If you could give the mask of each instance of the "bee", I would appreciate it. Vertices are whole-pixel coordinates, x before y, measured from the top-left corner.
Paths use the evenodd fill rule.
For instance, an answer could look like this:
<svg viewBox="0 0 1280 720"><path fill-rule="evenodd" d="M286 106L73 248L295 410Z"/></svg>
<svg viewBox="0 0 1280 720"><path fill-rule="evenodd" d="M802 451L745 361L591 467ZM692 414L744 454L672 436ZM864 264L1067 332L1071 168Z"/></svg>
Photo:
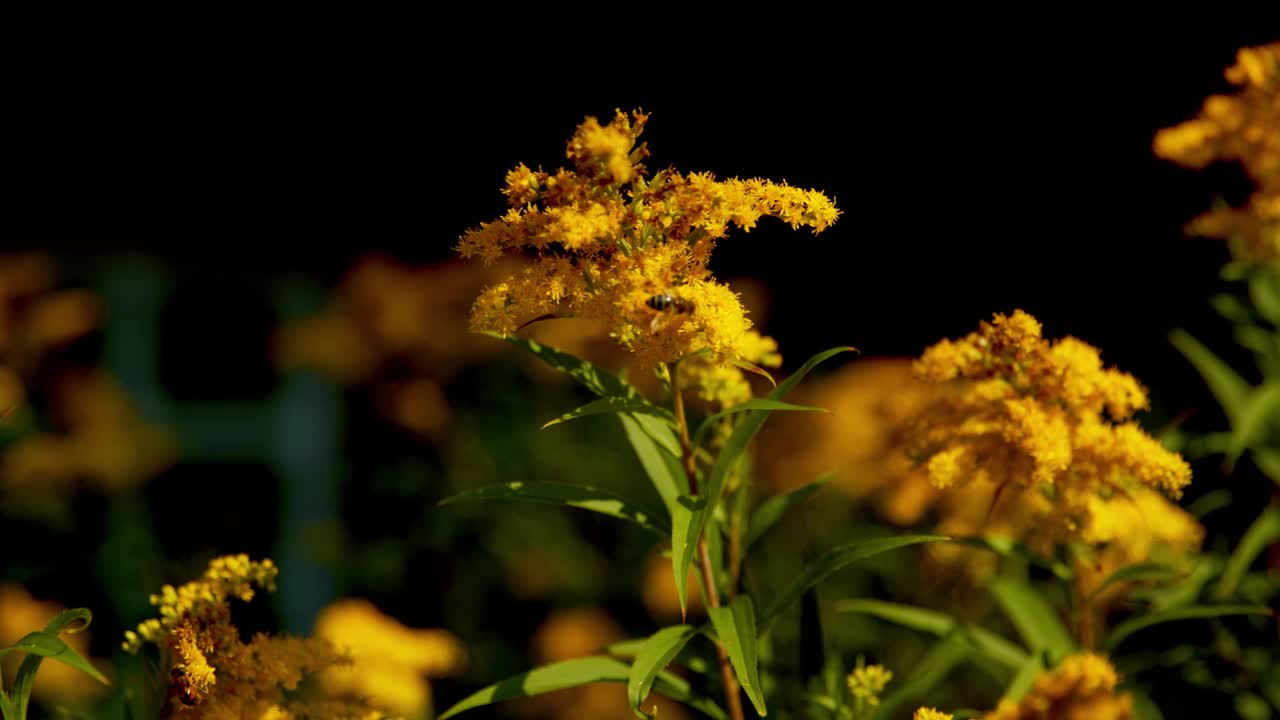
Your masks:
<svg viewBox="0 0 1280 720"><path fill-rule="evenodd" d="M651 308L660 312L671 311L678 314L686 314L694 312L695 306L693 302L667 292L655 295L651 297L646 301L646 305Z"/></svg>
<svg viewBox="0 0 1280 720"><path fill-rule="evenodd" d="M692 314L695 309L695 304L690 300L674 295L669 292L665 292L650 297L645 304L650 308L657 311L650 325L651 332L657 332L659 325L659 320L663 318L666 313L677 314Z"/></svg>
<svg viewBox="0 0 1280 720"><path fill-rule="evenodd" d="M189 707L199 704L200 698L189 684L187 680L185 668L179 665L173 667L170 672L170 684L169 695L170 699L175 699L183 705Z"/></svg>

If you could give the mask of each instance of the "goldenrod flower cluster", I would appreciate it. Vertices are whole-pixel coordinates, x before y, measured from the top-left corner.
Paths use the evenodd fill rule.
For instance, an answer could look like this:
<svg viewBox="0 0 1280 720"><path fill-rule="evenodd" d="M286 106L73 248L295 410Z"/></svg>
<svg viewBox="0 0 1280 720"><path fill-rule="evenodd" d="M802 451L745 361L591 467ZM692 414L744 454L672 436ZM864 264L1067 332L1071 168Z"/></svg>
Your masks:
<svg viewBox="0 0 1280 720"><path fill-rule="evenodd" d="M1257 185L1255 192L1244 207L1211 210L1192 221L1187 230L1195 234L1232 240L1233 251L1240 259L1260 263L1280 263L1280 42L1238 50L1236 63L1225 71L1227 80L1241 89L1235 95L1214 95L1207 98L1198 117L1158 132L1153 143L1156 155L1197 169L1215 160L1232 160L1240 162Z"/></svg>
<svg viewBox="0 0 1280 720"><path fill-rule="evenodd" d="M1118 676L1114 668L1105 657L1090 653L1083 653L1066 657L1056 668L1043 674L1037 678L1031 691L1018 701L1006 700L1001 702L996 709L982 716L980 720L1127 720L1133 716L1132 696L1115 694Z"/></svg>
<svg viewBox="0 0 1280 720"><path fill-rule="evenodd" d="M953 720L953 715L948 713L943 712L933 708L923 707L916 710L913 716L913 720Z"/></svg>
<svg viewBox="0 0 1280 720"><path fill-rule="evenodd" d="M984 484L994 489L991 506L980 511L997 518L1015 505L1007 500L1016 497L1020 525L1028 530L1033 546L1046 552L1055 544L1108 542L1117 536L1116 499L1131 501L1142 488L1155 488L1176 499L1190 479L1190 468L1180 456L1167 450L1132 421L1133 414L1147 405L1145 390L1130 375L1102 366L1098 350L1072 337L1050 342L1042 338L1040 323L1023 311L1000 316L958 341L945 340L928 349L913 367L918 377L940 386L939 396L920 411L906 441L909 453L923 466L936 488Z"/></svg>
<svg viewBox="0 0 1280 720"><path fill-rule="evenodd" d="M819 192L759 179L718 181L709 173L682 174L670 168L650 175L641 161L648 155L645 145L636 143L649 116L637 111L629 116L619 111L607 126L590 117L580 125L568 145L567 155L574 168L547 172L520 165L507 174L505 191L511 209L501 218L464 234L457 248L464 257L479 257L489 264L509 253L533 257L529 267L486 289L472 306L472 329L509 334L529 321L547 315L604 319L613 337L647 366L670 362L704 349L717 364L750 357L759 340L748 335L751 325L736 294L711 276L707 267L714 245L733 225L749 232L763 215L777 217L794 227L807 226L820 233L840 214L831 200ZM660 297L670 301L652 305L649 300Z"/></svg>
<svg viewBox="0 0 1280 720"><path fill-rule="evenodd" d="M869 706L877 706L880 701L880 695L893 677L893 673L881 665L875 664L855 667L846 678L849 691L856 700L864 702Z"/></svg>
<svg viewBox="0 0 1280 720"><path fill-rule="evenodd" d="M273 590L278 570L270 560L254 561L244 554L213 559L202 577L177 588L166 586L149 600L160 609L160 617L142 622L135 631L126 632L124 649L136 653L145 641L158 645L170 671L170 692L174 702L188 707L192 720L252 717L323 717L324 708L346 717L365 715L369 709L361 707L357 715L352 714L353 705L326 702L316 707L298 700L286 701L285 692L297 689L303 678L348 660L323 639L257 634L247 644L241 640L239 630L231 621L230 599L252 600L258 588Z"/></svg>
<svg viewBox="0 0 1280 720"><path fill-rule="evenodd" d="M431 705L431 689L427 679L454 674L462 670L466 662L466 651L459 640L448 631L409 628L381 612L370 601L347 599L333 603L322 610L316 619L315 636L327 640L351 658L351 664L326 669L320 677L321 685L329 695L362 698L383 710L403 716L413 716Z"/></svg>

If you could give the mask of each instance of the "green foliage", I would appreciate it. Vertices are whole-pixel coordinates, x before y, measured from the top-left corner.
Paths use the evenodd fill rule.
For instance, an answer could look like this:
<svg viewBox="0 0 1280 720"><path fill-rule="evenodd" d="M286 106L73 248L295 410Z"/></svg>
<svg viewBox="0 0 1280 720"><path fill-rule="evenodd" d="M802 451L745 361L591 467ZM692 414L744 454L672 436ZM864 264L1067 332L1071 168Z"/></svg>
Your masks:
<svg viewBox="0 0 1280 720"><path fill-rule="evenodd" d="M639 508L634 502L621 498L609 492L592 487L557 483L525 482L514 482L501 485L484 487L460 493L441 501L440 506L458 502L484 500L515 500L577 508L626 520L664 538L669 532L670 519L663 515Z"/></svg>
<svg viewBox="0 0 1280 720"><path fill-rule="evenodd" d="M633 711L637 717L646 718L654 717L642 711L640 705L648 695L656 680L693 637L698 634L699 630L689 625L682 624L661 629L656 632L641 645L636 654L630 670L627 682L627 695Z"/></svg>
<svg viewBox="0 0 1280 720"><path fill-rule="evenodd" d="M11 646L0 649L0 658L11 653L20 652L27 654L19 668L12 689L7 693L0 687L0 715L6 720L25 720L37 671L45 657L68 665L104 684L109 684L108 680L85 659L58 637L62 633L74 633L86 629L92 621L92 613L86 608L74 608L60 613L47 623L44 630L30 633Z"/></svg>
<svg viewBox="0 0 1280 720"><path fill-rule="evenodd" d="M708 613L717 635L725 646L739 683L761 716L766 714L759 675L756 642L756 625L753 605L749 596L743 595L734 599L730 607L709 608Z"/></svg>

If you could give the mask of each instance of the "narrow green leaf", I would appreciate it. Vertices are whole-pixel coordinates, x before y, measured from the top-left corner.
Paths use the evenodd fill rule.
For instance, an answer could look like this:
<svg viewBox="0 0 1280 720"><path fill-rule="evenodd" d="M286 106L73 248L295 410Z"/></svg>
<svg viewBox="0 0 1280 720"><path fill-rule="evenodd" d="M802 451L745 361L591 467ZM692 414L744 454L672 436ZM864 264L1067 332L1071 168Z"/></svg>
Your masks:
<svg viewBox="0 0 1280 720"><path fill-rule="evenodd" d="M1202 520L1208 514L1231 506L1233 499L1231 491L1225 488L1219 488L1204 494L1186 506L1186 511L1198 520Z"/></svg>
<svg viewBox="0 0 1280 720"><path fill-rule="evenodd" d="M1036 655L1042 650L1048 653L1050 663L1056 663L1075 649L1075 644L1053 608L1038 593L1025 583L1009 578L995 578L988 583L988 588L1026 644Z"/></svg>
<svg viewBox="0 0 1280 720"><path fill-rule="evenodd" d="M915 666L914 670L902 685L884 697L876 709L874 720L887 720L901 715L900 709L909 702L918 700L945 678L948 673L966 659L971 650L958 631L954 631L943 638L941 642L933 646Z"/></svg>
<svg viewBox="0 0 1280 720"><path fill-rule="evenodd" d="M689 564L684 564L683 569L675 562L677 557L687 554L692 557L693 547L696 541L690 534L695 524L692 518L705 510L705 502L701 497L682 495L677 500L672 511L672 551L674 580L683 617L687 612L687 584Z"/></svg>
<svg viewBox="0 0 1280 720"><path fill-rule="evenodd" d="M577 508L627 520L664 538L669 534L668 518L643 509L634 503L606 491L588 486L541 482L512 482L503 484L487 486L454 495L441 501L440 505L469 501L513 500Z"/></svg>
<svg viewBox="0 0 1280 720"><path fill-rule="evenodd" d="M40 630L28 634L12 646L0 650L0 657L12 652L24 652L31 656L56 660L79 670L105 684L110 684L106 677L90 664L72 648L55 635ZM27 666L25 661L19 671L20 677Z"/></svg>
<svg viewBox="0 0 1280 720"><path fill-rule="evenodd" d="M1127 685L1121 691L1132 696L1133 700L1133 712L1136 720L1164 720L1164 716L1152 698L1143 689Z"/></svg>
<svg viewBox="0 0 1280 720"><path fill-rule="evenodd" d="M660 629L651 636L638 651L629 671L627 686L628 699L633 712L639 718L653 718L639 707L648 695L657 677L699 631L691 625L677 625Z"/></svg>
<svg viewBox="0 0 1280 720"><path fill-rule="evenodd" d="M1262 267L1251 274L1249 285L1250 298L1261 315L1274 325L1280 326L1280 272L1270 267Z"/></svg>
<svg viewBox="0 0 1280 720"><path fill-rule="evenodd" d="M765 378L769 382L772 387L777 387L776 381L769 372L754 364L740 359L734 359L729 361L737 367L744 370Z"/></svg>
<svg viewBox="0 0 1280 720"><path fill-rule="evenodd" d="M1086 602L1091 602L1105 590L1112 585L1117 583L1139 581L1167 581L1181 577L1186 574L1176 568L1164 564L1152 562L1129 565L1118 569L1112 573L1086 598Z"/></svg>
<svg viewBox="0 0 1280 720"><path fill-rule="evenodd" d="M709 416L700 424L696 432L692 443L694 447L701 447L707 434L714 426L714 422L730 415L756 410L771 411L802 411L830 413L826 408L793 404L767 398L754 398Z"/></svg>
<svg viewBox="0 0 1280 720"><path fill-rule="evenodd" d="M673 510L673 571L677 579L677 588L682 609L686 607L686 597L682 589L697 544L709 517L718 503L727 477L767 418L771 411L766 409L750 410L737 425L716 458L701 490L704 500L700 509L690 514L687 528L677 528L675 514ZM798 385L801 380L819 364L832 356L855 349L851 347L837 347L816 354L768 395L767 400L779 401ZM681 536L683 543L676 543L676 534Z"/></svg>
<svg viewBox="0 0 1280 720"><path fill-rule="evenodd" d="M545 429L558 424L580 418L595 415L617 413L630 413L648 415L663 419L674 425L674 418L669 411L652 404L645 400L628 397L609 396L596 399L545 423L540 429Z"/></svg>
<svg viewBox="0 0 1280 720"><path fill-rule="evenodd" d="M1226 600L1234 594L1240 582L1257 556L1268 546L1280 539L1280 508L1274 505L1265 509L1246 531L1225 564L1223 573L1213 593L1213 598L1218 601Z"/></svg>
<svg viewBox="0 0 1280 720"><path fill-rule="evenodd" d="M870 599L852 599L836 603L836 611L867 614L913 629L942 637L958 631L969 640L977 653L1003 666L1017 670L1030 661L1028 654L1014 643L992 632L970 624L957 621L954 617L941 612L913 606Z"/></svg>
<svg viewBox="0 0 1280 720"><path fill-rule="evenodd" d="M1209 618L1233 615L1273 615L1272 611L1264 606L1240 605L1219 605L1215 606L1193 606L1153 612L1130 619L1117 625L1108 636L1103 647L1109 652L1113 650L1127 637L1138 631L1157 624L1181 620Z"/></svg>
<svg viewBox="0 0 1280 720"><path fill-rule="evenodd" d="M1243 378L1205 346L1185 331L1178 329L1170 333L1170 341L1192 364L1200 374L1234 426L1249 391L1249 385Z"/></svg>
<svg viewBox="0 0 1280 720"><path fill-rule="evenodd" d="M637 638L613 643L605 648L604 652L611 656L630 660L634 660L640 650L648 640L648 638ZM694 655L681 659L682 666L695 673L705 675L713 669L704 658ZM698 630L706 631L705 625Z"/></svg>
<svg viewBox="0 0 1280 720"><path fill-rule="evenodd" d="M503 335L496 333L484 333L508 342L534 355L555 369L568 374L596 395L642 399L641 394L632 386L615 375L597 367L588 361L530 339L516 335Z"/></svg>
<svg viewBox="0 0 1280 720"><path fill-rule="evenodd" d="M767 715L759 676L756 643L756 627L753 604L747 595L738 595L730 607L708 608L708 613L717 635L725 647L740 684L760 716Z"/></svg>
<svg viewBox="0 0 1280 720"><path fill-rule="evenodd" d="M1273 380L1266 383L1250 392L1245 398L1238 413L1232 422L1232 438L1227 453L1228 460L1234 462L1247 449L1256 444L1264 437L1269 424L1274 422L1280 415L1280 381Z"/></svg>
<svg viewBox="0 0 1280 720"><path fill-rule="evenodd" d="M1251 455L1256 465L1274 482L1280 486L1280 451L1265 449L1255 449Z"/></svg>
<svg viewBox="0 0 1280 720"><path fill-rule="evenodd" d="M1047 669L1043 661L1043 653L1038 653L1016 673L1014 678L1005 690L1001 700L1019 700L1032 686L1036 678Z"/></svg>
<svg viewBox="0 0 1280 720"><path fill-rule="evenodd" d="M775 496L764 502L752 513L748 525L747 536L743 544L744 553L771 528L779 521L790 507L806 499L829 481L833 476L828 474L809 484L783 494Z"/></svg>
<svg viewBox="0 0 1280 720"><path fill-rule="evenodd" d="M535 695L596 682L627 682L630 668L625 662L611 658L594 656L568 660L536 668L483 688L457 703L440 715L438 720L446 720L465 711L513 698ZM725 720L725 713L710 700L693 694L687 681L670 673L659 673L653 687L655 692L682 703L718 720Z"/></svg>
<svg viewBox="0 0 1280 720"><path fill-rule="evenodd" d="M687 483L679 457L680 449L674 432L655 418L643 415L621 414L620 419L626 436L654 487L667 509L669 514L673 514L677 498L687 492Z"/></svg>
<svg viewBox="0 0 1280 720"><path fill-rule="evenodd" d="M921 543L947 540L947 536L935 535L903 535L863 539L833 548L805 567L797 578L772 599L758 618L759 626L766 627L783 610L802 595L808 589L830 575L854 562L888 551Z"/></svg>

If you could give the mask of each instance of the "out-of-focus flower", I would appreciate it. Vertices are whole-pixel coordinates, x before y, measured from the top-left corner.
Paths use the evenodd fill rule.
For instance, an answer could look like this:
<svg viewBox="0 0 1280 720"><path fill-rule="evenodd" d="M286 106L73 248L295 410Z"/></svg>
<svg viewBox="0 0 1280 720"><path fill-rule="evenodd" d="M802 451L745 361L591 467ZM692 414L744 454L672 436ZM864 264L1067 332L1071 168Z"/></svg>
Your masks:
<svg viewBox="0 0 1280 720"><path fill-rule="evenodd" d="M160 617L141 622L136 631L126 631L124 649L136 653L145 641L159 646L164 664L170 668L170 697L175 706L187 706L183 713L194 720L265 716L288 717L294 716L319 717L319 710L339 708L338 704L326 704L315 712L302 700L286 701L286 692L295 690L305 678L348 660L324 639L256 634L247 644L241 640L239 630L230 620L230 598L251 601L259 588L273 590L278 570L271 560L253 561L244 554L215 558L201 578L176 588L167 585L149 600L159 609Z"/></svg>
<svg viewBox="0 0 1280 720"><path fill-rule="evenodd" d="M921 707L914 712L913 720L953 720L953 715L948 713L943 712L933 708Z"/></svg>
<svg viewBox="0 0 1280 720"><path fill-rule="evenodd" d="M1198 117L1158 132L1153 146L1157 155L1190 167L1200 168L1215 160L1232 160L1240 162L1256 184L1256 191L1244 207L1211 210L1191 222L1187 230L1194 234L1231 240L1233 252L1238 259L1260 263L1280 263L1280 42L1239 50L1236 63L1225 71L1227 80L1241 89L1235 95L1214 95L1207 98Z"/></svg>
<svg viewBox="0 0 1280 720"><path fill-rule="evenodd" d="M371 704L390 713L407 716L420 712L431 705L431 690L428 679L455 674L464 669L467 653L461 642L446 630L409 628L381 612L370 601L345 598L322 609L316 620L315 636L327 640L351 658L351 665L331 667L321 674L321 685L327 694L337 697L364 698Z"/></svg>
<svg viewBox="0 0 1280 720"><path fill-rule="evenodd" d="M904 439L910 419L934 397L936 389L912 376L910 359L880 358L859 360L827 376L807 381L788 397L790 402L827 408L831 413L777 413L761 434L759 472L778 493L792 490L830 472L832 479L828 485L856 499L871 498L882 516L894 524L906 526L918 524L942 493L930 483L924 470L915 466L907 455Z"/></svg>
<svg viewBox="0 0 1280 720"><path fill-rule="evenodd" d="M484 285L522 266L515 257L491 267L457 261L412 267L383 256L370 256L357 261L338 287L336 301L319 313L283 326L274 337L274 361L283 368L308 368L346 385L368 385L385 415L399 425L425 437L436 438L446 428L451 413L442 386L461 368L500 349L494 342L469 332L467 316L471 302Z"/></svg>
<svg viewBox="0 0 1280 720"><path fill-rule="evenodd" d="M31 632L44 629L47 622L66 608L54 602L37 600L21 585L0 584L0 647L8 647ZM46 660L39 667L33 689L33 697L43 702L79 702L89 700L104 693L108 688L99 682L90 681L83 672L61 662ZM59 637L84 658L89 658L89 632L62 633ZM2 662L6 687L10 687L14 676L25 655L20 652L5 657Z"/></svg>
<svg viewBox="0 0 1280 720"><path fill-rule="evenodd" d="M981 720L1129 720L1133 715L1132 696L1115 694L1118 676L1114 668L1105 657L1090 652L1067 657L1055 668L1039 676L1030 692L1017 701L1007 700L1001 702L996 709L982 716Z"/></svg>
<svg viewBox="0 0 1280 720"><path fill-rule="evenodd" d="M777 216L795 228L807 226L820 233L840 214L823 194L759 179L718 181L708 173L683 175L669 168L650 177L641 162L649 152L636 142L649 116L637 111L629 116L619 111L607 126L589 117L570 140L567 155L575 167L550 173L520 165L508 173L506 191L511 209L501 218L464 234L457 249L465 257L478 257L488 263L509 254L534 253L533 262L521 272L487 288L473 304L472 328L507 334L536 317L553 314L605 320L615 341L635 354L644 367L670 362L703 349L719 364L744 357L750 323L735 293L712 277L706 267L715 242L726 234L731 224L749 232L763 215Z"/></svg>
<svg viewBox="0 0 1280 720"><path fill-rule="evenodd" d="M113 378L98 369L63 373L51 390L51 414L60 421L59 431L34 433L23 437L7 449L0 461L0 488L23 493L57 493L67 491L78 482L110 492L130 491L172 463L175 451L173 437L164 428L148 422L143 418Z"/></svg>
<svg viewBox="0 0 1280 720"><path fill-rule="evenodd" d="M853 669L846 678L849 691L856 701L865 703L869 706L877 706L880 701L880 695L893 677L893 673L881 665L875 664L871 665L861 665Z"/></svg>
<svg viewBox="0 0 1280 720"><path fill-rule="evenodd" d="M577 608L553 612L534 634L531 650L537 664L546 664L584 656L600 654L605 646L625 638L621 629L611 617L598 608ZM596 683L523 699L513 704L518 712L525 716L561 720L596 720L600 718L623 718L632 716L624 685L619 683ZM689 716L682 706L652 693L642 705L649 711L656 704L660 717L681 720Z"/></svg>
<svg viewBox="0 0 1280 720"><path fill-rule="evenodd" d="M918 376L939 386L939 396L920 410L909 430L907 448L938 488L987 483L995 491L986 514L997 522L1003 517L1026 531L1025 540L1046 555L1056 546L1074 542L1097 543L1117 534L1107 526L1115 517L1105 511L1113 497L1132 500L1141 488L1155 488L1177 499L1191 478L1188 463L1143 432L1130 416L1147 405L1146 392L1130 375L1103 367L1097 350L1072 337L1053 342L1042 339L1040 323L1019 310L1010 316L999 315L960 341L945 340L928 349L914 367Z"/></svg>

